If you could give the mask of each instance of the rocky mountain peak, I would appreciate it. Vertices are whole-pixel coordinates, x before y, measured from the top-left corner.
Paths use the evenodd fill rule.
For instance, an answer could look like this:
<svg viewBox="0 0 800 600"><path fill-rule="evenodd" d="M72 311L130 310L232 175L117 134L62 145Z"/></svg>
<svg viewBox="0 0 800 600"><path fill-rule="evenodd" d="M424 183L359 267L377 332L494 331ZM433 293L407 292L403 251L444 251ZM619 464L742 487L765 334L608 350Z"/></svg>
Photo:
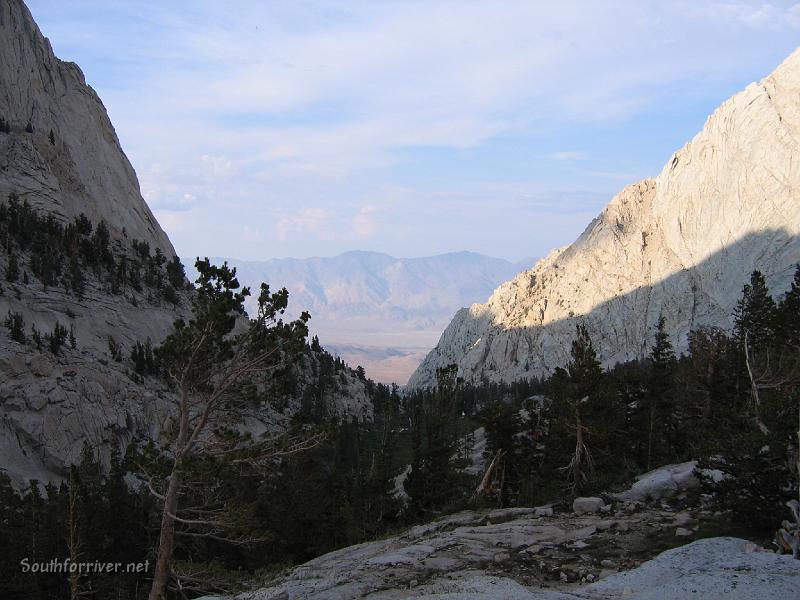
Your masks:
<svg viewBox="0 0 800 600"><path fill-rule="evenodd" d="M485 303L460 310L409 382L411 388L433 385L436 368L456 362L464 379L503 381L546 375L567 362L576 324L584 321L606 366L646 355L658 317L666 317L669 333L678 350L686 349L688 331L704 325L729 328L731 312L752 270L761 269L775 294L787 288L800 257L800 75L800 50L794 52L770 75L727 100L708 118L702 131L669 159L658 177L626 186L570 247L552 252L534 267L499 287Z"/></svg>
<svg viewBox="0 0 800 600"><path fill-rule="evenodd" d="M113 236L139 239L161 249L166 256L173 256L174 249L142 197L134 170L124 154L104 106L77 65L59 60L34 21L29 10L21 0L6 0L0 6L0 115L8 131L0 132L0 199L14 192L37 209L53 213L68 221L83 213L93 222L106 221Z"/></svg>

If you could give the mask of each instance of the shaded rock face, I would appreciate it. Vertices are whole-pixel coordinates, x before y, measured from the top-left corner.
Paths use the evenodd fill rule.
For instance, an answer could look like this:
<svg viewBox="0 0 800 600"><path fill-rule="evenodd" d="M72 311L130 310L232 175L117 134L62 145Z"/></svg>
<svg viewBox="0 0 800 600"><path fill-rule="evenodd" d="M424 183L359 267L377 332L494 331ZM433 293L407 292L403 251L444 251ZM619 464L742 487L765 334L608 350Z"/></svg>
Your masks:
<svg viewBox="0 0 800 600"><path fill-rule="evenodd" d="M135 172L121 149L119 141L102 103L92 88L87 85L79 66L56 59L48 40L41 33L22 0L5 0L0 6L0 115L10 126L10 133L0 133L0 198L6 198L10 192L15 192L35 208L56 214L70 221L82 212L95 223L105 219L115 237L128 236L148 242L152 248L159 247L167 257L175 254L172 245L142 198ZM25 131L29 124L32 132Z"/></svg>
<svg viewBox="0 0 800 600"><path fill-rule="evenodd" d="M457 363L461 377L472 381L507 381L546 375L567 362L576 324L584 321L605 366L646 355L659 316L665 316L672 341L680 351L687 349L686 333L704 324L729 328L731 312L754 268L763 271L774 293L787 289L800 255L800 63L800 51L796 51L769 76L720 105L696 137L671 157L657 178L644 180L624 188L571 246L554 250L534 267L499 287L486 303L459 310L437 344L409 380L410 389L434 385L436 368Z"/></svg>
<svg viewBox="0 0 800 600"><path fill-rule="evenodd" d="M0 465L16 486L25 486L31 478L42 482L57 481L63 476L68 465L79 462L83 443L87 442L97 449L99 461L108 464L112 446L124 447L129 443L142 438L155 439L170 416L169 393L151 380L147 387L133 380L130 375L130 365L108 360L88 350L62 349L58 356L27 351L18 344L0 338L0 373L9 378L0 384Z"/></svg>
<svg viewBox="0 0 800 600"><path fill-rule="evenodd" d="M69 293L63 285L46 286L33 275L31 255L10 247L18 260L21 275L15 283L5 281L10 248L0 243L0 324L10 311L23 317L27 344L11 340L7 328L0 328L0 463L17 485L34 478L44 481L56 479L70 463L78 461L84 441L98 447L101 454L107 458L111 444L123 445L136 437L156 437L168 414L168 394L150 381L144 383L131 376L130 350L137 341L159 343L171 329L174 319L188 315L189 293L179 289L177 306L157 297L157 290L128 288L111 295L106 280L87 270L83 294ZM0 202L7 203L12 192L43 216L52 215L65 225L83 213L96 227L102 220L107 224L114 254L130 254L133 239L147 243L152 251L159 247L166 257L174 256L173 247L141 196L134 171L124 154L104 107L76 65L58 60L21 0L0 2L0 161ZM57 356L35 348L31 340L32 326L44 335L52 331L57 323L73 330L77 348L63 347ZM122 362L116 362L110 354L110 340L119 347Z"/></svg>
<svg viewBox="0 0 800 600"><path fill-rule="evenodd" d="M32 252L11 246L20 274L16 281L7 282L6 271L10 258L8 240L0 240L0 466L18 486L33 478L42 481L58 480L72 463L78 463L84 442L89 442L106 461L113 445L124 448L131 440L158 439L171 417L172 395L158 379L137 377L130 354L135 344L150 339L155 347L169 334L176 319L189 317L192 291L176 289L174 302L166 300L161 287L124 285L113 291L109 273L85 267L83 292L77 294L60 275L56 284L46 285L34 275ZM137 179L123 152L103 106L77 66L57 59L21 0L0 1L0 159L0 203L6 203L12 192L43 216L53 215L65 225L84 213L95 227L104 220L110 232L110 248L118 261L135 257L134 239L147 244L153 253L158 247L168 260L175 254L171 244L140 195ZM362 382L352 375L344 377L339 389L328 392L322 400L329 412L343 417L370 418L372 407ZM245 424L255 434L279 429L300 406L299 397L286 399L280 412L269 406L254 407ZM73 332L77 347L66 344L55 354L32 343L32 327L45 336L58 324ZM9 313L18 314L24 323L25 342L15 341L3 323ZM298 359L298 395L310 383L314 358ZM62 248L49 248L47 252L62 252Z"/></svg>

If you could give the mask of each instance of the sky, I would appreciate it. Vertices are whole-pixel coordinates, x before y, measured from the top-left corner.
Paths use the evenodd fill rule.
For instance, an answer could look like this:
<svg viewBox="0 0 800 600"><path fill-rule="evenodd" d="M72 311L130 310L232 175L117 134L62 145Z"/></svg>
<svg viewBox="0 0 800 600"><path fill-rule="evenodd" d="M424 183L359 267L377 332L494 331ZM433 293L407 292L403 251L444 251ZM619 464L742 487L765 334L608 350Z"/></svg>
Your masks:
<svg viewBox="0 0 800 600"><path fill-rule="evenodd" d="M692 138L721 101L770 72L800 44L800 3L705 0L553 1L390 1L25 0L59 58L78 63L104 103L141 182L142 193L181 256L224 256L250 260L284 257L330 256L356 248L412 257L467 250L513 260L544 255L552 248L571 243L623 185L657 175L672 153Z"/></svg>

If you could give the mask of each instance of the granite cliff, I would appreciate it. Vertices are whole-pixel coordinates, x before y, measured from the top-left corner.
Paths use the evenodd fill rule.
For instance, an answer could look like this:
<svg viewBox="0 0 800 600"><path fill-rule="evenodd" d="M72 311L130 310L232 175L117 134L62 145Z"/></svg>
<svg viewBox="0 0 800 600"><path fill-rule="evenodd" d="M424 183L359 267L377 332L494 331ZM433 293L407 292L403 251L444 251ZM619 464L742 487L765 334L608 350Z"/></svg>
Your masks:
<svg viewBox="0 0 800 600"><path fill-rule="evenodd" d="M188 316L193 290L179 270L170 272L175 250L143 199L135 173L124 153L104 107L76 65L58 60L22 0L0 2L0 239L0 466L18 486L30 479L53 480L64 474L66 466L77 461L86 441L106 460L113 445L123 446L134 439L158 439L170 417L170 392L158 378L137 374L131 355L137 343L157 345L171 330L174 319ZM369 418L372 409L362 381L345 371L321 399L329 412ZM256 408L247 420L254 433L280 425L300 404L299 396L311 381L317 354L309 353L295 365L297 398L282 399L280 409ZM52 348L60 326L63 339Z"/></svg>
<svg viewBox="0 0 800 600"><path fill-rule="evenodd" d="M455 362L463 379L503 381L546 375L567 362L576 324L584 321L606 366L646 355L659 316L666 317L669 333L678 350L685 350L687 332L704 324L729 328L732 310L752 270L761 269L774 293L786 290L800 257L800 49L768 76L723 103L708 119L702 131L669 159L659 176L626 186L572 245L552 251L534 267L499 287L486 302L459 310L439 341L409 380L410 389L434 385L436 368Z"/></svg>
<svg viewBox="0 0 800 600"><path fill-rule="evenodd" d="M0 136L0 198L14 192L28 200L34 208L45 210L66 221L83 213L92 221L106 220L115 238L127 236L146 241L169 256L175 254L172 245L142 198L135 172L122 150L117 136L101 101L76 64L61 61L55 56L48 40L43 36L24 3L19 0L8 0L0 5L0 116L9 124L10 133Z"/></svg>

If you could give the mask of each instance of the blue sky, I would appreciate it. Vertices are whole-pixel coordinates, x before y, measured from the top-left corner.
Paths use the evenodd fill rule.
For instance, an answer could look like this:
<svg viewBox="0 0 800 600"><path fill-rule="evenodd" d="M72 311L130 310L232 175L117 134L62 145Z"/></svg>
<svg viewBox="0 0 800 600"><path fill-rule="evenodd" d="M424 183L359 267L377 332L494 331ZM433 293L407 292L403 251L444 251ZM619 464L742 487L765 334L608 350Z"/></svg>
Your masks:
<svg viewBox="0 0 800 600"><path fill-rule="evenodd" d="M27 0L29 8L61 59L77 62L104 102L140 179L143 194L181 255L230 256L253 260L287 256L328 256L354 249L383 251L398 256L421 256L465 249L514 260L546 254L551 248L570 243L623 185L658 173L671 154L698 132L709 114L727 97L768 73L800 44L800 4L708 0L560 2L448 1L315 1L307 2Z"/></svg>

